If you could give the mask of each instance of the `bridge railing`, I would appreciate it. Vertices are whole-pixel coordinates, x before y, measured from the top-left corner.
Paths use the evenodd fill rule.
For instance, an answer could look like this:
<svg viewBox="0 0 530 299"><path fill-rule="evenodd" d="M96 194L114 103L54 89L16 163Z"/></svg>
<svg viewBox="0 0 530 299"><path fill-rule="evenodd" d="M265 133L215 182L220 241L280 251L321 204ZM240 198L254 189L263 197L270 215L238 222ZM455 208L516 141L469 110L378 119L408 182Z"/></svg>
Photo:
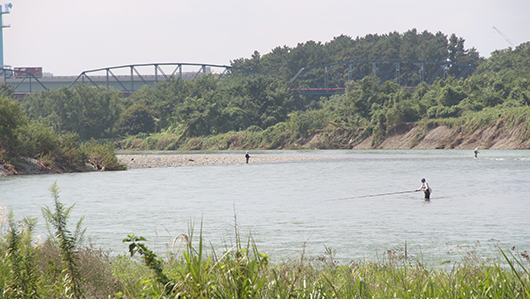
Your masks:
<svg viewBox="0 0 530 299"><path fill-rule="evenodd" d="M396 60L366 60L315 66L301 69L291 80L291 90L299 92L303 94L326 95L330 95L344 92L346 88L346 83L355 80L359 80L367 76L375 76L380 78L380 83L390 80L395 80L396 83L404 87L412 88L423 82L430 84L438 77L446 78L451 75L458 79L459 78L471 75L474 69L471 65L432 61L395 59Z"/></svg>

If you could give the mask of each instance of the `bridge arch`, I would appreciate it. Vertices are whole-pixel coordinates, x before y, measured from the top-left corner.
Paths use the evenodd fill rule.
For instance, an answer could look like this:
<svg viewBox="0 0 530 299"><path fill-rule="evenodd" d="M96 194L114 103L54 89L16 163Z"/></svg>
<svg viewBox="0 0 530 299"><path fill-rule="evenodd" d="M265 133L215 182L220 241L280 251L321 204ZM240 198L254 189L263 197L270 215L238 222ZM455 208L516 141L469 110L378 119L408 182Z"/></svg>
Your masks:
<svg viewBox="0 0 530 299"><path fill-rule="evenodd" d="M429 84L433 83L436 78L441 77L447 78L450 74L457 79L471 75L474 71L474 67L470 65L453 63L447 61L443 62L420 60L395 59L391 60L369 60L346 62L309 67L300 69L298 73L291 79L291 90L296 91L306 95L331 95L345 92L347 82L355 80L359 80L371 74L380 78L380 84L388 80L395 80L396 83L404 87L414 87L421 83L426 82Z"/></svg>

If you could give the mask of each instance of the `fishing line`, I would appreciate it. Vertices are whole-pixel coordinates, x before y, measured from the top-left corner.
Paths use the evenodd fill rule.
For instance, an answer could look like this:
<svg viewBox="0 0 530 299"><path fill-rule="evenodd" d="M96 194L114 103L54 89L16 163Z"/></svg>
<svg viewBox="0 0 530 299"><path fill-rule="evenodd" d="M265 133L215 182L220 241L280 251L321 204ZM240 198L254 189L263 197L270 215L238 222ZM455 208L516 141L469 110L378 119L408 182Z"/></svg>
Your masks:
<svg viewBox="0 0 530 299"><path fill-rule="evenodd" d="M334 201L350 199L364 198L371 197L383 196L390 195L402 194L407 193L412 193L417 191L415 190L411 191L404 191L387 193L375 194L359 196L345 197L344 198L330 199L325 201Z"/></svg>

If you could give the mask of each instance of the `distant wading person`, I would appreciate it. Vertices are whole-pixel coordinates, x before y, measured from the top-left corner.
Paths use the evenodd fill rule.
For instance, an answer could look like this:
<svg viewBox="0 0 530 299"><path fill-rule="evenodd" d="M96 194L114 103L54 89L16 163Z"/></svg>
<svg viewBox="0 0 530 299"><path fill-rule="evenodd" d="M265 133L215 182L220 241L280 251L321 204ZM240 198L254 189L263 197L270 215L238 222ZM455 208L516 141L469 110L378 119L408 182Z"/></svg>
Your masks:
<svg viewBox="0 0 530 299"><path fill-rule="evenodd" d="M250 156L248 150L245 155L246 163L248 164Z"/></svg>
<svg viewBox="0 0 530 299"><path fill-rule="evenodd" d="M425 199L428 200L430 199L430 195L432 191L432 190L426 181L425 178L422 178L421 181L422 184L420 188L414 191L424 191Z"/></svg>
<svg viewBox="0 0 530 299"><path fill-rule="evenodd" d="M478 148L475 148L474 151L474 157L477 158L478 156L478 152L479 154Z"/></svg>

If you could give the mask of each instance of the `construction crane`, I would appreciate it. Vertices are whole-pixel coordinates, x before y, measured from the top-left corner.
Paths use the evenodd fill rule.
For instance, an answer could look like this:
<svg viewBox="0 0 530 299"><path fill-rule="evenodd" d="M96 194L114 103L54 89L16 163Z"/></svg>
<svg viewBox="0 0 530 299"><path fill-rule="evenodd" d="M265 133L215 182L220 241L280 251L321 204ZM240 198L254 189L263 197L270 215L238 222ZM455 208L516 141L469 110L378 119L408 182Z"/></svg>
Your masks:
<svg viewBox="0 0 530 299"><path fill-rule="evenodd" d="M494 29L508 42L511 46L515 48L515 46L513 42L505 35L499 30L494 26L493 25L493 29Z"/></svg>

